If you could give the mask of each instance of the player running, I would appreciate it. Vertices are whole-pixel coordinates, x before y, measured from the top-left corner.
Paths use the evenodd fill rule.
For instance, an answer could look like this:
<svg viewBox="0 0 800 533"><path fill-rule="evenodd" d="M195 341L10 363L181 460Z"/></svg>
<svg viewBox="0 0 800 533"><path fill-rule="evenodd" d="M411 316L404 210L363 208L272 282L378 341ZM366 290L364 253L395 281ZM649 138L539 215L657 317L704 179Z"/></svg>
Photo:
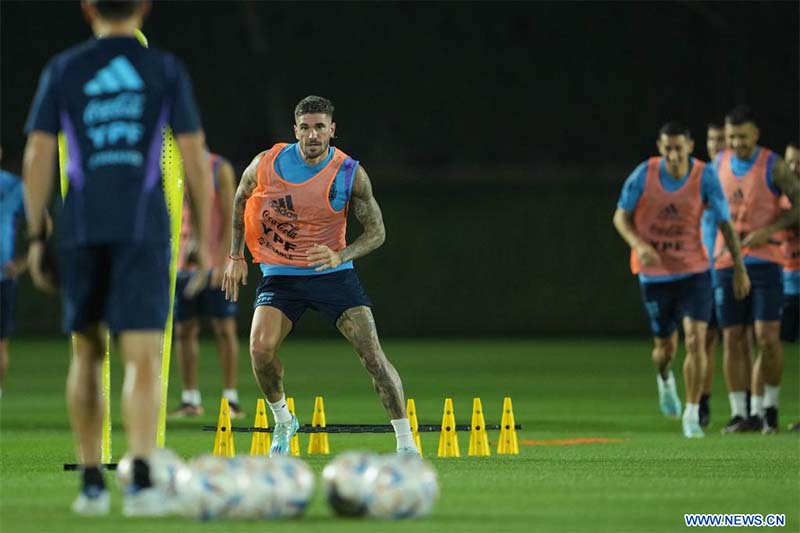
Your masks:
<svg viewBox="0 0 800 533"><path fill-rule="evenodd" d="M108 329L116 340L123 357L122 413L128 439L128 453L132 456L133 484L124 496L123 515L166 515L174 510L174 503L151 480L148 458L155 448L160 398L161 343L169 306L170 228L160 169L163 127L171 126L183 159L198 238L205 238L210 179L204 152L204 138L186 70L173 55L140 45L135 35L150 7L150 2L130 1L83 1L82 8L96 37L55 56L44 68L26 126L28 136L23 165L30 244L28 258L32 278L38 289L55 290L43 267L45 229L42 214L53 193L58 132L63 131L66 140L69 189L63 203L57 237L65 331L74 334L73 354L67 379L67 403L82 470L82 488L71 509L81 515L101 515L110 512L110 500L100 468L103 415L104 411L100 379ZM206 282L208 261L202 251L198 260L201 269L188 289L196 293Z"/></svg>
<svg viewBox="0 0 800 533"><path fill-rule="evenodd" d="M245 240L255 262L259 264L264 277L257 289L250 339L250 349L254 375L269 403L276 420L270 455L288 455L290 439L300 426L287 407L283 383L283 367L277 350L308 307L317 310L350 341L369 374L395 429L398 454L418 455L405 410L402 382L381 348L370 302L353 268L353 261L373 251L384 242L385 232L381 211L373 195L370 179L360 163L337 148L330 146L336 127L333 117L334 108L330 100L317 96L308 96L299 102L294 111L296 144L279 143L256 156L244 172L234 200L233 233L230 258L223 281L226 296L234 301L238 299L238 285L247 281L247 266L243 253ZM363 232L348 246L345 241L347 212L350 208L363 227Z"/></svg>
<svg viewBox="0 0 800 533"><path fill-rule="evenodd" d="M631 248L631 269L639 278L645 309L649 317L654 340L653 359L656 367L660 409L667 417L679 417L681 408L674 377L669 367L677 350L678 326L682 325L685 336L686 353L683 370L686 387L686 406L682 419L683 434L688 438L697 438L705 436L699 424L699 402L702 392L706 361L705 337L712 304L711 280L708 258L701 239L701 217L705 205L713 210L724 238L733 253L736 264L734 282L737 298L744 298L749 291L749 280L739 252L739 243L731 224L727 205L715 173L711 167L690 156L694 146L688 129L674 122L669 122L660 129L657 144L661 157L652 157L638 166L625 182L613 220L616 229Z"/></svg>

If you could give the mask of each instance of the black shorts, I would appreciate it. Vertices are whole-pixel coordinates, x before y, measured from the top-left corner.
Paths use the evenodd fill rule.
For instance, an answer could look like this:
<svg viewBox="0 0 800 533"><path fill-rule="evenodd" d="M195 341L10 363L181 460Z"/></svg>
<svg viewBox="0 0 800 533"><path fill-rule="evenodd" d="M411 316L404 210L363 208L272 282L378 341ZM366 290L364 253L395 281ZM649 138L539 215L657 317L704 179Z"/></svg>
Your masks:
<svg viewBox="0 0 800 533"><path fill-rule="evenodd" d="M0 340L8 338L15 329L15 323L14 319L16 303L17 283L17 279L5 279L0 282Z"/></svg>
<svg viewBox="0 0 800 533"><path fill-rule="evenodd" d="M371 306L372 304L353 269L347 269L328 274L296 276L278 275L264 277L257 288L254 307L271 306L281 310L295 326L308 307L319 312L329 321L335 325L342 313L351 308L361 306Z"/></svg>
<svg viewBox="0 0 800 533"><path fill-rule="evenodd" d="M651 331L654 337L663 338L669 337L681 324L684 317L688 317L694 320L708 322L711 316L712 300L711 277L708 271L691 275L685 278L671 281L659 282L641 282L641 292L644 306L649 318Z"/></svg>
<svg viewBox="0 0 800 533"><path fill-rule="evenodd" d="M218 287L207 287L192 299L184 297L184 291L194 273L188 272L181 272L177 274L174 304L174 322L182 322L201 317L206 317L214 319L223 319L235 316L237 312L237 303L226 300L224 291Z"/></svg>
<svg viewBox="0 0 800 533"><path fill-rule="evenodd" d="M733 267L716 271L714 293L718 323L722 329L731 326L751 324L755 321L780 321L783 303L783 288L782 267L774 263L756 263L746 265L751 284L750 294L742 300L736 300L733 290Z"/></svg>
<svg viewBox="0 0 800 533"><path fill-rule="evenodd" d="M784 294L783 307L783 313L781 325L781 339L786 342L797 342L800 337L800 294Z"/></svg>

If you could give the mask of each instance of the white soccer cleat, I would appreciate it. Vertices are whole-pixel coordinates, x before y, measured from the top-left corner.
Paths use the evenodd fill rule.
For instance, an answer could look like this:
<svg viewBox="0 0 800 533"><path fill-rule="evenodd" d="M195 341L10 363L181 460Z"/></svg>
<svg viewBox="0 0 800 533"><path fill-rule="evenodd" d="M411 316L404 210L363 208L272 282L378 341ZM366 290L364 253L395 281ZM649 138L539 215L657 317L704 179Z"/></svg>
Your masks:
<svg viewBox="0 0 800 533"><path fill-rule="evenodd" d="M289 422L283 423L276 423L272 437L272 442L269 455L270 457L281 456L285 456L289 455L290 451L291 438L296 434L299 428L299 423L296 416L292 414L292 418Z"/></svg>
<svg viewBox="0 0 800 533"><path fill-rule="evenodd" d="M145 489L140 489L133 492L129 492L124 495L123 502L123 515L127 517L150 516L166 516L177 513L180 510L179 503L176 498L171 496L159 488L155 487L150 487Z"/></svg>
<svg viewBox="0 0 800 533"><path fill-rule="evenodd" d="M399 456L415 457L419 458L421 456L416 446L398 446L395 453Z"/></svg>
<svg viewBox="0 0 800 533"><path fill-rule="evenodd" d="M682 421L682 425L683 433L686 438L701 438L706 437L699 423L699 418L688 417L684 414Z"/></svg>
<svg viewBox="0 0 800 533"><path fill-rule="evenodd" d="M108 491L104 489L91 494L81 491L79 495L74 501L71 508L74 513L85 516L100 516L109 514L110 510L110 496Z"/></svg>

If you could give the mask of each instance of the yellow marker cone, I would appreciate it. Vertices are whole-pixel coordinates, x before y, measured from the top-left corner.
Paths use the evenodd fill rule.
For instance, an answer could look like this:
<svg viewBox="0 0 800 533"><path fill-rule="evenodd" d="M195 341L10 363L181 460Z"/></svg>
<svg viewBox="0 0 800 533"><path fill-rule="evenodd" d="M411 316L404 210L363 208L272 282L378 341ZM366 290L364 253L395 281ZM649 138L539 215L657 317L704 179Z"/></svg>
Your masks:
<svg viewBox="0 0 800 533"><path fill-rule="evenodd" d="M519 454L519 449L517 436L515 428L515 420L513 412L512 401L510 397L505 397L504 400L500 434L499 438L497 454Z"/></svg>
<svg viewBox="0 0 800 533"><path fill-rule="evenodd" d="M213 455L227 457L234 457L235 453L234 442L231 429L230 412L229 404L227 399L223 397L221 400L220 410L214 444Z"/></svg>
<svg viewBox="0 0 800 533"><path fill-rule="evenodd" d="M311 433L309 439L308 454L330 454L328 437L328 433ZM312 427L326 427L326 422L324 408L324 402L323 397L317 396L315 400L314 412L312 418Z"/></svg>
<svg viewBox="0 0 800 533"><path fill-rule="evenodd" d="M253 432L250 451L250 455L268 455L271 443L270 434L265 432ZM254 428L268 428L267 410L265 400L261 397L257 402L256 412L254 424Z"/></svg>
<svg viewBox="0 0 800 533"><path fill-rule="evenodd" d="M407 401L407 405L406 409L413 437L416 445L421 457L423 456L423 452L419 432L419 426L414 399L409 398Z"/></svg>
<svg viewBox="0 0 800 533"><path fill-rule="evenodd" d="M485 427L485 421L481 402L480 398L473 398L473 411L470 429L470 438L468 456L490 456L491 454L489 446L488 437Z"/></svg>
<svg viewBox="0 0 800 533"><path fill-rule="evenodd" d="M301 454L300 450L299 435L295 434L290 441L290 456L300 456ZM296 416L295 409L294 398L290 397L287 400L287 407L291 414Z"/></svg>
<svg viewBox="0 0 800 533"><path fill-rule="evenodd" d="M440 457L460 457L460 450L458 442L452 399L446 398L443 416L437 456Z"/></svg>

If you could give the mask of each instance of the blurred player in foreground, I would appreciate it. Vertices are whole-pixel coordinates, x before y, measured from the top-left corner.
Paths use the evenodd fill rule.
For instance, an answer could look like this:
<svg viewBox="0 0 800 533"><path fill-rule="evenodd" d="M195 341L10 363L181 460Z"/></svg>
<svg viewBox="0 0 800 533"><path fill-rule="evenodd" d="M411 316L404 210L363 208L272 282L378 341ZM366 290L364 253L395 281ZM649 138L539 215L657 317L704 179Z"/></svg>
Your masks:
<svg viewBox="0 0 800 533"><path fill-rule="evenodd" d="M697 438L705 436L699 424L699 401L702 393L706 362L705 339L712 303L710 263L701 238L701 216L705 206L712 209L726 243L733 252L736 264L734 281L737 298L744 298L749 290L749 280L739 253L739 244L730 222L729 210L716 175L710 166L691 157L693 142L687 129L678 123L669 122L660 129L657 144L661 157L652 157L639 165L625 182L613 221L618 232L631 248L631 269L639 278L643 300L654 338L653 359L656 367L660 409L668 417L679 417L681 409L674 378L670 366L677 350L678 336L677 328L682 325L685 337L686 351L683 369L686 389L686 406L682 418L683 434L688 438Z"/></svg>
<svg viewBox="0 0 800 533"><path fill-rule="evenodd" d="M381 211L372 193L372 186L366 171L358 162L330 144L335 132L334 107L328 99L310 95L299 102L294 111L296 144L279 143L256 156L244 172L234 200L233 233L230 257L223 283L227 297L238 299L238 285L247 281L247 266L243 253L245 240L255 262L260 264L263 278L257 290L250 342L253 371L276 419L270 455L288 454L290 438L298 430L298 420L288 411L283 386L283 366L276 352L308 307L321 312L351 343L369 374L395 429L398 454L418 455L406 414L401 379L381 348L370 302L353 268L353 261L373 251L385 241L385 231ZM347 214L350 208L363 227L363 232L348 246L345 241Z"/></svg>
<svg viewBox="0 0 800 533"><path fill-rule="evenodd" d="M28 262L35 286L54 293L53 282L43 267L45 231L42 214L54 191L58 132L63 131L66 140L69 189L64 199L57 236L65 331L74 334L74 348L67 380L67 403L82 470L82 488L71 509L82 515L108 514L111 500L100 469L103 414L101 379L107 329L114 336L123 356L125 375L122 392L122 411L128 439L128 452L133 458L133 484L124 496L123 515L164 515L173 511L171 500L152 483L148 459L155 448L160 398L160 352L169 303L170 225L161 180L162 129L169 124L174 132L184 163L199 239L205 238L210 177L204 151L204 138L188 75L173 55L141 46L135 36L151 6L148 1L86 1L81 4L95 37L54 57L43 70L26 127L28 136L23 165L29 238ZM208 259L200 252L200 270L187 290L198 293L207 280Z"/></svg>
<svg viewBox="0 0 800 533"><path fill-rule="evenodd" d="M223 397L228 399L231 417L236 419L244 417L236 388L238 347L236 331L236 320L237 304L226 299L221 287L222 277L227 257L227 247L231 237L231 215L235 186L235 177L233 167L227 160L216 154L209 153L209 163L213 178L208 240L205 244L207 257L211 260L212 268L209 286L195 297L187 297L183 293L197 267L194 248L202 244L193 237L189 201L185 195L182 220L174 314L176 349L181 366L182 390L181 405L170 413L170 418L195 417L204 413L198 383L198 370L200 318L205 316L209 319L215 338L223 375Z"/></svg>

